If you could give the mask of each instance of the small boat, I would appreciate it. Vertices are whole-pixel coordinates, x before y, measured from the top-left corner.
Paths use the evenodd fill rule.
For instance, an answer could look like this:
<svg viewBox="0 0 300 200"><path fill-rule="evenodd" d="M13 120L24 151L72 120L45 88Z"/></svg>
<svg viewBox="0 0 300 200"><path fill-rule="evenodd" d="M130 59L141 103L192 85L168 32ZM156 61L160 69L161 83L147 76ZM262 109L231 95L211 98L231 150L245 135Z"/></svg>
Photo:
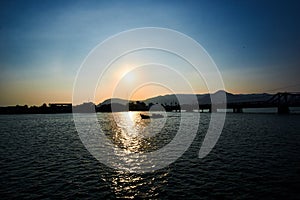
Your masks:
<svg viewBox="0 0 300 200"><path fill-rule="evenodd" d="M164 116L160 114L154 114L150 115L140 114L141 118L144 119L157 118L163 118Z"/></svg>

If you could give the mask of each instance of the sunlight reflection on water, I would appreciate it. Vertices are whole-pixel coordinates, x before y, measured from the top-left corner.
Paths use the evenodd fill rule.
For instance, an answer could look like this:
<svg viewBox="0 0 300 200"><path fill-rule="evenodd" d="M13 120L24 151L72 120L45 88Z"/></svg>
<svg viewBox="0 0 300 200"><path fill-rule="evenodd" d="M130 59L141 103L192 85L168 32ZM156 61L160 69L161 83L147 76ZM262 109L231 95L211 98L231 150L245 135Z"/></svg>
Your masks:
<svg viewBox="0 0 300 200"><path fill-rule="evenodd" d="M121 112L123 113L101 114L99 118L101 125L101 119L105 118L109 118L111 129L105 129L106 134L112 141L116 145L124 150L128 153L132 153L152 151L160 147L170 140L171 140L170 135L167 136L165 132L164 127L167 121L167 117L156 119L142 119L139 112ZM132 199L136 197L144 198L149 197L155 198L157 196L161 193L161 189L167 182L168 169L164 169L156 172L156 176L150 179L145 174L135 174L119 171L117 175L104 177L103 180L108 181L117 198L126 198ZM124 162L135 162L135 160L124 157ZM136 167L140 167L140 163L136 163ZM121 151L115 151L115 154L119 154ZM158 138L164 138L162 140Z"/></svg>
<svg viewBox="0 0 300 200"><path fill-rule="evenodd" d="M154 198L158 196L161 192L161 189L166 185L168 181L167 177L169 173L166 169L163 171L155 174L157 175L151 178L150 180L148 176L147 176L139 174L123 173L118 173L117 175L104 178L102 179L105 181L109 183L112 190L113 191L116 198L131 199L138 197L141 198L147 198L151 197Z"/></svg>
<svg viewBox="0 0 300 200"><path fill-rule="evenodd" d="M145 152L155 150L160 144L154 144L158 142L157 137L161 137L163 133L164 126L167 120L166 118L154 119L142 119L140 116L140 112L125 112L113 114L109 116L112 124L111 131L107 132L106 131L106 135L111 138L113 143L119 147L130 152ZM113 119L111 118L113 115Z"/></svg>

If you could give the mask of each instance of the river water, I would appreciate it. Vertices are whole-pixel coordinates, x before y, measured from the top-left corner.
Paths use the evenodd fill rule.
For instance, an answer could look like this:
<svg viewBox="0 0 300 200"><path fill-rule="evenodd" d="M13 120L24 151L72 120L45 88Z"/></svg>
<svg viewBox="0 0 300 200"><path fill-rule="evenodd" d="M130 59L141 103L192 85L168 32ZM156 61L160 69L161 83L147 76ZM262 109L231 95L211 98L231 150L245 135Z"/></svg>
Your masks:
<svg viewBox="0 0 300 200"><path fill-rule="evenodd" d="M296 114L285 115L269 114L227 114L224 129L214 149L203 159L198 158L198 153L207 129L210 117L210 113L202 113L200 119L197 135L190 147L178 160L164 168L151 173L138 174L120 171L107 167L92 156L82 143L75 127L72 114L16 115L0 115L0 195L2 199L24 199L59 198L67 199L82 198L98 199L130 198L162 199L264 199L300 199L300 115ZM149 128L156 133L152 140L147 137L140 137L143 128L150 126L148 121L139 119L139 113L115 113L121 121L125 115L130 115L136 122L128 134L136 137L127 138L118 123L114 123L112 113L97 113L98 120L109 139L116 145L123 149L133 152L149 152L161 148L172 140L178 128L178 118L185 117L192 121L194 113L169 113L165 119L153 119L164 128L155 130L155 126ZM190 131L187 127L186 131Z"/></svg>

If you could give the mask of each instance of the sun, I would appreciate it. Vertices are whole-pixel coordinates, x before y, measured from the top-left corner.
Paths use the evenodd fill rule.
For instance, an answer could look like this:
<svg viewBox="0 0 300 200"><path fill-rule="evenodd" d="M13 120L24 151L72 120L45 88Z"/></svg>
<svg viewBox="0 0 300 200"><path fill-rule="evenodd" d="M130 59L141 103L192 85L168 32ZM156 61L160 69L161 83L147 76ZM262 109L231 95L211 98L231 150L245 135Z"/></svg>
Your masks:
<svg viewBox="0 0 300 200"><path fill-rule="evenodd" d="M134 72L134 68L130 65L125 65L121 71L121 74L120 79L123 81L125 81L123 82L128 84L129 83L135 82L134 81L136 77L135 73Z"/></svg>
<svg viewBox="0 0 300 200"><path fill-rule="evenodd" d="M126 74L124 74L123 78L126 83L132 83L135 79L135 74L131 71L127 72Z"/></svg>

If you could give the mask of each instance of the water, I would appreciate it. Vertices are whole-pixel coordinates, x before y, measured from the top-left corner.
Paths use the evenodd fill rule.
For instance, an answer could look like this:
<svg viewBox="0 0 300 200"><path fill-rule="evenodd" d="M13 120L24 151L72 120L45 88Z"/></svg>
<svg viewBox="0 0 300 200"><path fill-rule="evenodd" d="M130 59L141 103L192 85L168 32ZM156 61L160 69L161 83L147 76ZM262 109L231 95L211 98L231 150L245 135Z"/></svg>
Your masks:
<svg viewBox="0 0 300 200"><path fill-rule="evenodd" d="M215 147L208 156L203 159L197 157L201 143L208 125L210 114L204 112L201 116L200 126L197 135L191 146L178 160L167 167L151 173L142 174L124 173L107 167L96 160L84 147L76 131L71 114L43 115L18 115L0 116L0 175L0 194L2 199L20 199L60 198L69 199L80 198L103 199L127 198L168 199L252 199L262 198L275 199L300 199L300 115L254 114L227 114L225 126L221 136ZM162 133L158 132L152 139L136 135L129 141L123 130L111 121L113 114L105 113L97 114L100 122L113 143L121 148L134 152L152 151L161 147L171 141L178 126L178 113L170 113ZM134 112L136 130L143 132L141 128L149 126L149 122L139 120ZM181 113L187 118L194 119L191 113ZM119 120L125 113L119 113ZM147 130L142 133L147 135ZM155 126L151 128L155 131Z"/></svg>

